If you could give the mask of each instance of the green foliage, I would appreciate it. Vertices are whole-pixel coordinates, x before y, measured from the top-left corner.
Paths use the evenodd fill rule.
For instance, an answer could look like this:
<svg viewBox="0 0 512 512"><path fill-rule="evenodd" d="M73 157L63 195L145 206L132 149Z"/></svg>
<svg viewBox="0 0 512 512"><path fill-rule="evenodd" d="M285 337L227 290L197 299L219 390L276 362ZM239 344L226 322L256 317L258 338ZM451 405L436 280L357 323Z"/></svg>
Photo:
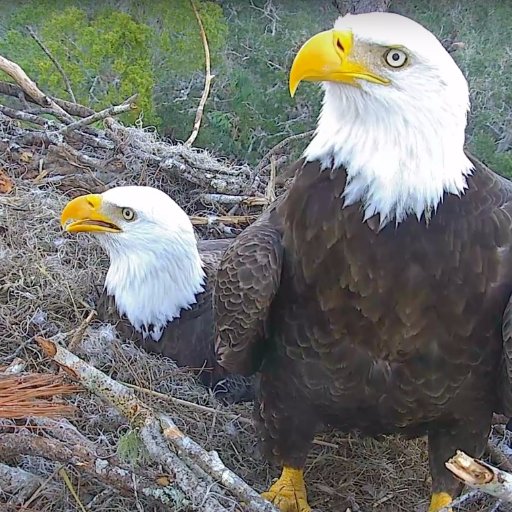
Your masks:
<svg viewBox="0 0 512 512"><path fill-rule="evenodd" d="M265 11L268 6L263 0L252 4L233 1L223 1L225 15L231 20L224 68L219 70L214 81L205 120L198 138L198 144L215 148L218 152L233 154L252 163L256 163L268 149L287 136L308 130L313 127L320 107L320 87L311 85L302 85L295 99L291 98L288 91L288 71L295 52L309 35L324 28L325 20L334 19L334 12L324 7L319 8L325 18L311 15L311 2L304 0L284 0L273 3L275 10Z"/></svg>
<svg viewBox="0 0 512 512"><path fill-rule="evenodd" d="M510 151L506 152L496 152L496 142L492 136L488 133L481 131L474 136L472 142L472 148L475 154L488 166L492 169L498 172L504 176L512 179L512 154Z"/></svg>
<svg viewBox="0 0 512 512"><path fill-rule="evenodd" d="M121 460L132 465L138 465L151 460L140 438L137 430L131 430L120 436L117 448L117 453Z"/></svg>
<svg viewBox="0 0 512 512"><path fill-rule="evenodd" d="M162 134L184 141L189 136L204 83L204 51L198 25L189 0L156 0L151 2L107 0L26 0L16 3L0 0L4 17L0 27L0 52L23 66L42 88L55 95L66 97L65 84L60 74L24 29L30 23L66 71L78 100L97 109L120 101L135 93L139 94L143 125L154 124ZM236 0L196 0L210 47L213 80L196 144L253 164L271 147L287 136L314 128L320 110L321 90L316 84L302 84L292 100L288 91L288 71L296 50L311 34L331 26L338 14L329 1L313 3L309 0L285 0L240 2ZM512 118L512 86L508 77L512 75L512 3L489 0L392 0L391 9L417 19L441 38L455 35L466 46L453 55L470 82L472 106L468 129L469 148L498 172L512 177L510 152L496 153L497 141L509 126ZM122 120L133 123L139 113L128 113Z"/></svg>
<svg viewBox="0 0 512 512"><path fill-rule="evenodd" d="M119 102L136 93L140 94L138 104L144 115L143 123L161 126L161 120L156 105L162 103L162 91L169 82L162 80L157 83L156 77L172 77L172 83L187 78L193 73L204 69L204 53L196 18L188 0L147 2L145 6L133 1L124 3L122 11L90 1L70 6L71 2L43 1L31 0L11 15L5 37L0 42L0 52L19 63L46 90L57 96L66 97L67 93L62 75L23 28L30 22L45 45L63 68L78 101L94 108L101 108ZM216 50L224 45L227 30L221 8L212 2L200 2L198 7L213 53L213 63L217 57ZM132 122L140 115L136 112L124 115L124 121ZM166 90L168 97L176 92ZM181 125L192 124L184 121Z"/></svg>
<svg viewBox="0 0 512 512"><path fill-rule="evenodd" d="M154 122L158 120L152 99L152 92L155 82L151 60L147 50L152 38L152 31L148 25L136 22L129 14L106 9L98 11L94 17L78 7L68 7L62 10L56 10L56 2L46 2L46 6L39 5L34 9L32 2L16 12L11 21L13 28L9 29L0 45L1 52L21 65L38 83L43 89L61 97L67 96L64 79L55 66L43 53L37 44L19 26L30 14L34 23L34 28L45 45L62 67L71 84L72 89L78 101L94 108L102 108L121 101L138 92L140 98L138 105L143 112L146 122ZM139 113L125 114L125 121L133 122Z"/></svg>

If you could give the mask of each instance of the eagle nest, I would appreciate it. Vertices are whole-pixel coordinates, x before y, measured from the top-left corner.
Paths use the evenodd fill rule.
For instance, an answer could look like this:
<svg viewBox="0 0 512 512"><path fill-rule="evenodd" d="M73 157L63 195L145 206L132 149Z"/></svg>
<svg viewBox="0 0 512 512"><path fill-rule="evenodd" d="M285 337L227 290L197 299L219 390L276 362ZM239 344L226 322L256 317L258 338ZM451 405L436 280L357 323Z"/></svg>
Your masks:
<svg viewBox="0 0 512 512"><path fill-rule="evenodd" d="M171 361L145 352L118 338L114 327L96 322L90 315L107 268L107 258L87 236L68 238L59 227L60 211L70 196L123 184L148 184L164 189L202 226L201 236L235 235L269 198L267 170L263 164L254 172L244 165L229 165L203 151L161 141L155 133L123 126L112 117L118 110L98 115L84 107L45 96L22 81L24 88L0 82L0 148L0 368L17 363L25 373L45 373L63 379L62 372L34 342L39 335L69 348L85 361L117 381L131 385L137 395L150 409L169 416L180 430L207 450L216 450L225 464L258 491L266 489L277 472L261 459L251 421L251 404L223 406L185 371L177 368ZM172 489L172 475L149 455L121 412L94 394L83 392L62 394L60 417L50 419L39 416L0 420L0 499L14 510L24 503L24 510L53 511L92 510L96 511L189 510L191 502L177 490L162 498L161 488ZM425 510L429 493L427 452L424 440L407 441L393 436L377 440L331 432L319 433L307 462L310 502L319 511L400 511ZM221 510L242 510L235 500L223 500ZM104 128L93 128L87 123L104 119ZM482 500L471 504L471 510L483 510Z"/></svg>

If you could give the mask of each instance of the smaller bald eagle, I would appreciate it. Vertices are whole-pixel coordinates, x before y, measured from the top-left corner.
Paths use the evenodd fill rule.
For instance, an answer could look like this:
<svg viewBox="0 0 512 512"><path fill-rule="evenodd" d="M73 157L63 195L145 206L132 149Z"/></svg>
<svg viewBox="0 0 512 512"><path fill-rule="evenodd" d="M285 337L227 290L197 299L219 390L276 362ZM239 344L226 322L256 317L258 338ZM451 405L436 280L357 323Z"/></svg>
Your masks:
<svg viewBox="0 0 512 512"><path fill-rule="evenodd" d="M186 213L165 193L152 187L125 186L111 189L101 194L84 195L71 200L62 211L61 224L68 233L87 232L93 234L110 259L110 265L106 276L103 293L97 305L98 319L117 324L119 335L132 340L145 350L171 358L180 366L197 370L202 384L213 388L217 395L229 401L237 401L251 398L250 380L228 374L214 359L213 324L210 283L215 273L221 256L230 243L229 239L197 241L192 223Z"/></svg>

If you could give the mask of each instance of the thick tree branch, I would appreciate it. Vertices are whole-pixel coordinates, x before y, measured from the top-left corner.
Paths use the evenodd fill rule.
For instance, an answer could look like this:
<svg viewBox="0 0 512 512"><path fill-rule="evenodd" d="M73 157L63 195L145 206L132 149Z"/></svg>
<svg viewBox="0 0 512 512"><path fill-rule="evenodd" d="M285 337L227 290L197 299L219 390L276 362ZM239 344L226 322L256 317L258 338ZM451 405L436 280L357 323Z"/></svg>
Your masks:
<svg viewBox="0 0 512 512"><path fill-rule="evenodd" d="M492 466L480 460L475 459L461 451L457 451L456 455L449 459L445 464L448 470L452 472L455 476L468 486L508 502L512 502L512 475L506 472Z"/></svg>
<svg viewBox="0 0 512 512"><path fill-rule="evenodd" d="M7 82L0 81L0 94L9 96L20 99L21 96L25 101L39 105L41 104L28 94L18 85ZM72 115L82 117L87 117L95 112L91 109L82 105L51 97L51 99L65 111Z"/></svg>
<svg viewBox="0 0 512 512"><path fill-rule="evenodd" d="M235 225L242 225L249 224L255 221L257 217L256 215L232 216L226 215L228 216L210 216L206 217L198 216L190 216L190 219L193 225L206 225L208 226L220 224Z"/></svg>
<svg viewBox="0 0 512 512"><path fill-rule="evenodd" d="M101 457L96 454L92 443L84 444L81 439L65 443L55 439L21 431L14 433L0 434L0 445L3 456L28 455L75 466L79 470L84 471L108 486L116 489L123 494L139 493L165 503L169 503L174 490L171 478L162 478L145 470L143 475L132 472L128 467L123 465L114 456Z"/></svg>
<svg viewBox="0 0 512 512"><path fill-rule="evenodd" d="M35 100L35 102L44 107L49 107L57 113L70 120L72 120L71 116L50 97L44 94L28 76L19 65L9 60L2 56L0 56L0 69L10 76L21 88L25 93Z"/></svg>
<svg viewBox="0 0 512 512"><path fill-rule="evenodd" d="M258 493L224 465L215 451L208 452L189 437L182 433L169 416L155 412L137 398L133 391L85 362L64 348L50 340L37 336L36 340L45 353L61 366L69 374L92 392L106 400L115 407L131 422L132 426L139 429L139 434L151 457L162 464L175 475L176 482L191 501L197 503L197 497L201 496L202 510L220 511L225 509L209 492L212 484L197 476L197 471L211 479L212 483L216 482L220 483L239 500L247 504L247 510L254 512L277 512L273 505L261 498ZM179 456L171 452L167 443L170 443ZM222 495L222 490L218 487L218 492Z"/></svg>

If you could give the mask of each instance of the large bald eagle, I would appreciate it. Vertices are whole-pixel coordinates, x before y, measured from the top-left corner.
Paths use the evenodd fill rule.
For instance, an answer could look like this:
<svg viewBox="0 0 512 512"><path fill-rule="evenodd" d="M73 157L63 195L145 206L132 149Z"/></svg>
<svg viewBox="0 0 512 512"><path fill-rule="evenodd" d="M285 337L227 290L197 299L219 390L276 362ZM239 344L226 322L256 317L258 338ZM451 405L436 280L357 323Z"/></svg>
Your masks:
<svg viewBox="0 0 512 512"><path fill-rule="evenodd" d="M69 233L88 232L94 235L109 257L110 264L105 281L104 291L96 305L99 319L115 323L120 336L134 341L145 350L171 358L181 367L188 367L197 372L202 383L213 388L218 397L231 401L251 399L251 382L239 376L230 376L215 360L213 339L212 280L221 256L230 242L230 239L197 241L189 217L166 193L151 187L127 186L113 188L101 194L84 195L71 200L62 211L61 223Z"/></svg>
<svg viewBox="0 0 512 512"><path fill-rule="evenodd" d="M264 495L285 512L310 512L302 470L317 426L325 424L370 435L399 432L409 436L427 435L432 483L431 512L449 505L462 488L443 465L458 449L480 457L486 445L493 411L511 414L512 355L509 312L504 313L512 291L512 184L466 154L463 147L469 102L468 85L461 71L433 34L410 19L389 12L341 16L332 29L313 36L297 53L289 74L291 95L302 80L322 82L325 94L315 136L307 148L290 189L255 223L246 229L226 251L219 267L214 290L214 311L218 329L217 350L220 363L229 370L247 375L259 370L259 392L255 410L266 455L284 467L279 479Z"/></svg>

